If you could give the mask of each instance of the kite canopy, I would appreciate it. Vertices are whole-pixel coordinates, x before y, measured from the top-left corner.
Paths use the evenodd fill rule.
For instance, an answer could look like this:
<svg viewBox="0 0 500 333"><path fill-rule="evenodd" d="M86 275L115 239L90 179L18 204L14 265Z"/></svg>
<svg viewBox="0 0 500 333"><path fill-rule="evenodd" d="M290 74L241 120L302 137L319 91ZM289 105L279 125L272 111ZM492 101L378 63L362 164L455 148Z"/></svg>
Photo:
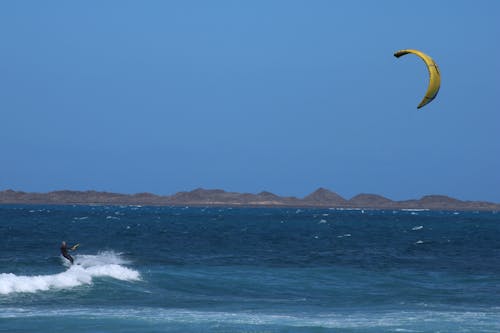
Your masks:
<svg viewBox="0 0 500 333"><path fill-rule="evenodd" d="M425 95L423 99L420 103L417 108L419 109L432 101L437 95L440 88L440 81L441 83L440 73L437 65L431 57L420 51L411 49L404 49L406 50L401 50L394 53L394 56L398 58L404 55L411 53L416 55L422 59L427 66L430 78L428 88Z"/></svg>

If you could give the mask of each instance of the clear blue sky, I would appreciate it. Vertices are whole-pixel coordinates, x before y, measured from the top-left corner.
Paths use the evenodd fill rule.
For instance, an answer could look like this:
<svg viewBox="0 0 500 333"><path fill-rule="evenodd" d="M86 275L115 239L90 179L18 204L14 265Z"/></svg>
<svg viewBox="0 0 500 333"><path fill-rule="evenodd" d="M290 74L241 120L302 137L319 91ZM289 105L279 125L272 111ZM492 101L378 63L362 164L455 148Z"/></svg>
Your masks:
<svg viewBox="0 0 500 333"><path fill-rule="evenodd" d="M426 194L445 194L461 199L500 202L500 1L232 1L0 1L0 188L42 192L61 189L85 190L90 189L130 193L147 191L165 195L201 187L255 193L265 189L281 195L303 196L319 187L326 187L347 198L359 193L377 193L395 200L417 198ZM427 89L428 75L424 63L412 54L396 60L392 53L403 48L417 48L431 55L441 68L442 84L438 98L421 110L415 109Z"/></svg>

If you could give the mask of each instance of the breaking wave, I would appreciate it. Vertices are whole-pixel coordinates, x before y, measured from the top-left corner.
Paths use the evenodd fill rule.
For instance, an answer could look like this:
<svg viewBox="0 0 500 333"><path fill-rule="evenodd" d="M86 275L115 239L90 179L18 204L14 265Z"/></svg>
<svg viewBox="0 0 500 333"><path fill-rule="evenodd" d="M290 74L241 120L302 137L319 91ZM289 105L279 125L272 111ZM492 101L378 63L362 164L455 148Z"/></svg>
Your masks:
<svg viewBox="0 0 500 333"><path fill-rule="evenodd" d="M303 313L299 315L289 314L280 314L237 312L196 311L184 309L132 308L93 308L81 308L50 310L23 308L7 308L0 314L0 318L19 318L42 317L83 317L91 315L95 318L147 321L154 324L163 323L176 323L209 325L215 323L221 328L233 325L251 325L247 332L269 332L265 329L258 330L257 327L276 325L290 328L307 327L312 327L318 330L322 328L355 330L362 329L381 329L385 332L428 332L429 327L435 331L488 332L497 332L500 327L500 313L493 308L480 310L466 311L380 311L371 312L333 313L316 314ZM472 330L462 329L464 325L468 325Z"/></svg>
<svg viewBox="0 0 500 333"><path fill-rule="evenodd" d="M127 262L114 252L102 252L95 255L75 255L75 264L70 266L66 271L57 274L28 276L18 275L11 273L0 273L0 294L4 295L19 292L33 293L53 289L67 289L88 284L92 284L93 278L108 277L125 281L135 281L140 280L140 272L124 266Z"/></svg>

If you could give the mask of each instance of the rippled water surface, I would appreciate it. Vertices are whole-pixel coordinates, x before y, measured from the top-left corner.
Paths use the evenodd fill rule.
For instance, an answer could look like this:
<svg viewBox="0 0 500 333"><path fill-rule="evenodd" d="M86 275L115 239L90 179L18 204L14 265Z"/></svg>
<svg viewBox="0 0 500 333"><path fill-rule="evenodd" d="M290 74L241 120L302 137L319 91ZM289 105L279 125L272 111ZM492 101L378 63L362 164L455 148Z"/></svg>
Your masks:
<svg viewBox="0 0 500 333"><path fill-rule="evenodd" d="M261 209L83 206L0 206L0 332L66 332L69 328L83 332L500 332L500 212L379 211L359 210ZM74 253L75 265L71 266L58 254L61 240L82 245Z"/></svg>

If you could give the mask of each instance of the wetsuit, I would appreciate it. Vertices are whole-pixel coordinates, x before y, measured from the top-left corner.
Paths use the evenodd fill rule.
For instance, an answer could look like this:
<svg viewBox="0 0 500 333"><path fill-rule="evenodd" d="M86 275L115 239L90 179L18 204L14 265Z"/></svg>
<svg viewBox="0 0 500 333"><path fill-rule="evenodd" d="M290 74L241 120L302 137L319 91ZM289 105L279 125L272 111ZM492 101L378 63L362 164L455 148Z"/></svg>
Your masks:
<svg viewBox="0 0 500 333"><path fill-rule="evenodd" d="M72 257L68 252L68 248L67 245L61 245L60 251L61 249L61 254L73 264L74 259Z"/></svg>

